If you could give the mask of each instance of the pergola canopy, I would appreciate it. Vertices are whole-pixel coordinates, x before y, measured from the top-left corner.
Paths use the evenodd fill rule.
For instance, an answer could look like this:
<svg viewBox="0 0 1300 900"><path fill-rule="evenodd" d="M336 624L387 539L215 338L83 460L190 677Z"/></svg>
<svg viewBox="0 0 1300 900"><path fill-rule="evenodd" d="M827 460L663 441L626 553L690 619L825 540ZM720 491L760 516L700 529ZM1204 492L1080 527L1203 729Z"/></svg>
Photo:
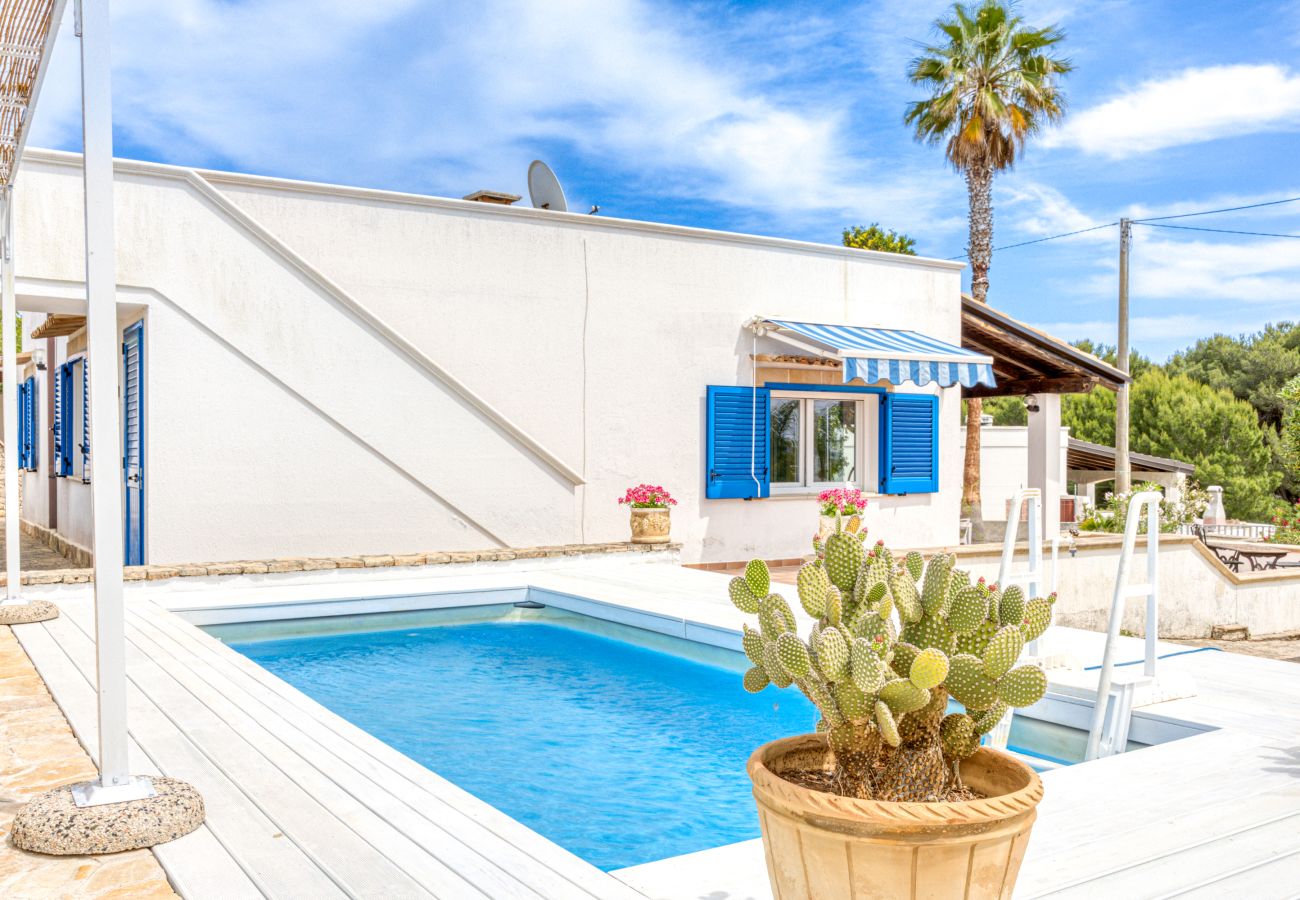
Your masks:
<svg viewBox="0 0 1300 900"><path fill-rule="evenodd" d="M1038 393L1084 393L1099 385L1114 390L1132 379L1116 368L1060 339L1034 328L968 296L962 295L962 347L992 357L997 386L977 385L963 389L963 395L975 397L1002 396L1022 396Z"/></svg>
<svg viewBox="0 0 1300 900"><path fill-rule="evenodd" d="M1115 471L1116 451L1113 447L1070 438L1067 447L1067 469L1074 471ZM1181 474L1191 475L1195 470L1195 466L1187 462L1145 454L1130 453L1131 468L1132 472Z"/></svg>
<svg viewBox="0 0 1300 900"><path fill-rule="evenodd" d="M0 0L0 185L12 185L30 126L30 110L35 102L49 62L57 27L52 27L56 17L61 17L64 6L63 0Z"/></svg>
<svg viewBox="0 0 1300 900"><path fill-rule="evenodd" d="M80 315L65 315L55 314L50 316L32 332L32 339L50 338L70 335L84 328L86 324L86 316Z"/></svg>

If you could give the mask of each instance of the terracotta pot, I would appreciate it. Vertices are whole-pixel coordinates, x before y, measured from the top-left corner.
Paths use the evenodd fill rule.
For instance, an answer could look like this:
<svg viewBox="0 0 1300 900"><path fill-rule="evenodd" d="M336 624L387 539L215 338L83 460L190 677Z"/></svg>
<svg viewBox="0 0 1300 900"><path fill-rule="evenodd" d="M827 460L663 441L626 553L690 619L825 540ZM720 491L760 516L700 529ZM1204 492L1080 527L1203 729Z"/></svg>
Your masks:
<svg viewBox="0 0 1300 900"><path fill-rule="evenodd" d="M653 544L669 542L671 523L669 508L632 508L630 511L631 543L649 543Z"/></svg>
<svg viewBox="0 0 1300 900"><path fill-rule="evenodd" d="M774 895L785 900L862 900L884 898L1010 898L1042 794L1042 781L1030 767L1003 753L984 748L960 765L965 784L992 799L950 803L896 803L858 800L803 788L780 777L779 772L829 766L829 753L822 735L802 735L765 744L752 755L747 765L759 811L765 855Z"/></svg>

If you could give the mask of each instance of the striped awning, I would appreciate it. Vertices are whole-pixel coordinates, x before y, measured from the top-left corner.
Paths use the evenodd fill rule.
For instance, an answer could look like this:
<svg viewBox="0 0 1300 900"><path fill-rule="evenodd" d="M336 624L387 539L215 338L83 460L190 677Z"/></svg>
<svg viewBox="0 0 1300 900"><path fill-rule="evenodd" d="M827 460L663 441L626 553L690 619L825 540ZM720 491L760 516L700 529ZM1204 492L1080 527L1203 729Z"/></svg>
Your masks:
<svg viewBox="0 0 1300 900"><path fill-rule="evenodd" d="M992 387L996 386L992 365L992 358L911 330L891 329L803 322L781 319L760 319L755 321L761 332L801 348L842 362L844 383L859 378L869 384L884 381L898 385L909 381L921 386L933 383L946 387L958 384L967 387L983 384Z"/></svg>

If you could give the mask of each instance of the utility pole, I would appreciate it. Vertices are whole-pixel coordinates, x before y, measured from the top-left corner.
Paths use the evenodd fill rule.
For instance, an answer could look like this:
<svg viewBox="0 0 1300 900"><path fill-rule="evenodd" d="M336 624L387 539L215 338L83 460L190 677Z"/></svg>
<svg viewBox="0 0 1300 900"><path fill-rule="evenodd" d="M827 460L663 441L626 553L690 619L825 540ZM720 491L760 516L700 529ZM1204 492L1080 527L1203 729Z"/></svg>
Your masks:
<svg viewBox="0 0 1300 900"><path fill-rule="evenodd" d="M1119 223L1120 231L1118 330L1117 360L1119 369L1127 376L1129 372L1129 255L1131 240L1131 219L1121 218ZM1115 483L1116 493L1131 490L1131 465L1129 445L1130 418L1129 411L1129 385L1127 381L1119 387L1116 398Z"/></svg>

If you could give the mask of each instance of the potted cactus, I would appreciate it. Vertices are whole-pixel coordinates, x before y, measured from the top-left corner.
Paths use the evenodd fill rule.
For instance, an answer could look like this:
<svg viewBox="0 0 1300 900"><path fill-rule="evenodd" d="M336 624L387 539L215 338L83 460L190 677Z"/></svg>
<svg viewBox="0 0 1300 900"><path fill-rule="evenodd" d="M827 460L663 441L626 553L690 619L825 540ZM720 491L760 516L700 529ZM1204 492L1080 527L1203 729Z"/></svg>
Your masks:
<svg viewBox="0 0 1300 900"><path fill-rule="evenodd" d="M778 740L759 748L748 761L774 894L785 899L845 900L872 897L1009 897L1043 790L1036 772L1009 755L979 745L1010 707L1030 706L1044 695L1048 679L1037 665L1016 665L1023 646L1048 628L1054 598L1027 599L1017 586L1002 591L955 568L952 555L894 557L881 541L867 548L864 531L841 529L826 538L824 558L805 564L796 578L799 603L814 622L806 640L798 635L791 605L771 588L767 565L756 559L729 586L735 606L758 617L758 630L745 625L742 646L752 665L743 678L748 691L797 686L820 711L816 733ZM950 698L963 710L949 711Z"/></svg>

